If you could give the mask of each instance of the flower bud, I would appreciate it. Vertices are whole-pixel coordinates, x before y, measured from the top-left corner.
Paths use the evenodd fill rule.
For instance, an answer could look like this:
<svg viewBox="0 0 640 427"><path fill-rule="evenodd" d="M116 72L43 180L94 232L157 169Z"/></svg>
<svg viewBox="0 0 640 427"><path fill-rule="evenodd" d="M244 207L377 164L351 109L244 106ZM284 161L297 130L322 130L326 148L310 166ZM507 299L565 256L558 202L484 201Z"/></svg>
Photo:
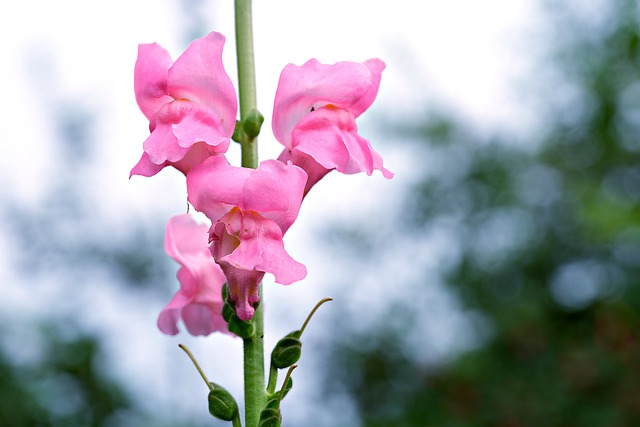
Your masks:
<svg viewBox="0 0 640 427"><path fill-rule="evenodd" d="M244 121L242 127L245 133L250 140L254 139L259 135L261 127L264 121L264 117L262 115L258 110L255 109L250 111Z"/></svg>
<svg viewBox="0 0 640 427"><path fill-rule="evenodd" d="M241 143L239 134L240 130L240 121L236 120L236 125L232 136L232 140L238 143Z"/></svg>
<svg viewBox="0 0 640 427"><path fill-rule="evenodd" d="M271 356L272 363L276 368L281 369L289 367L298 361L301 355L301 349L302 343L296 338L289 336L284 336L276 345Z"/></svg>
<svg viewBox="0 0 640 427"><path fill-rule="evenodd" d="M268 408L263 409L260 414L260 418L258 423L258 427L280 427L281 423L281 415L278 409L272 408L266 407Z"/></svg>
<svg viewBox="0 0 640 427"><path fill-rule="evenodd" d="M238 406L232 395L224 388L214 383L210 383L214 388L210 392L208 396L209 406L209 411L213 416L226 421L230 421L235 417L238 412Z"/></svg>

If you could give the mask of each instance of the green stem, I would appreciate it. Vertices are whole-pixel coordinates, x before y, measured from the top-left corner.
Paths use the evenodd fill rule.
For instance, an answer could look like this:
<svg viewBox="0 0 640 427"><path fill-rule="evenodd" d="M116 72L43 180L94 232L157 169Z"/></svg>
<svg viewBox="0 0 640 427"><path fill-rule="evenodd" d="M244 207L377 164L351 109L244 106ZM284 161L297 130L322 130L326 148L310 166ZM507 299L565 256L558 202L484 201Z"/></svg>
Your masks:
<svg viewBox="0 0 640 427"><path fill-rule="evenodd" d="M267 397L265 389L264 364L263 325L263 311L261 303L255 312L252 322L254 323L255 333L250 337L243 340L244 362L245 424L246 427L256 427L259 420L260 413L266 404Z"/></svg>
<svg viewBox="0 0 640 427"><path fill-rule="evenodd" d="M260 413L266 402L264 363L263 327L263 302L257 309L252 320L256 332L250 337L243 340L244 364L245 420L245 427L256 427L259 420ZM252 0L235 0L235 16L236 38L238 70L238 85L241 123L245 120L250 112L257 109L257 105L252 27ZM258 165L257 139L248 137L241 128L240 135L242 166L255 169Z"/></svg>
<svg viewBox="0 0 640 427"><path fill-rule="evenodd" d="M278 369L271 362L270 367L270 369L267 387L267 392L268 394L272 394L275 392L275 388L277 383L278 373Z"/></svg>
<svg viewBox="0 0 640 427"><path fill-rule="evenodd" d="M257 109L256 85L255 80L255 70L252 27L252 0L235 0L235 19L238 73L240 112L241 122L244 122L250 112ZM242 166L255 169L258 165L257 138L251 139L242 131L240 131L242 159Z"/></svg>
<svg viewBox="0 0 640 427"><path fill-rule="evenodd" d="M237 411L232 420L232 427L242 427L242 424L238 413Z"/></svg>

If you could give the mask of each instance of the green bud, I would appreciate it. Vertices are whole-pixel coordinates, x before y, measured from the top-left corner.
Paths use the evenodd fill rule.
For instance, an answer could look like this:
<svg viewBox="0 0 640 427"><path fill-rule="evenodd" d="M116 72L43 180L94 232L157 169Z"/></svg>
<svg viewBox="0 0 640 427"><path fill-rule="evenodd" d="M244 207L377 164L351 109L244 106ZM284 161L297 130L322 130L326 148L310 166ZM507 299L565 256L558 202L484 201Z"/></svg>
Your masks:
<svg viewBox="0 0 640 427"><path fill-rule="evenodd" d="M264 117L262 115L258 110L254 109L255 110L251 110L243 122L242 126L243 130L249 139L251 140L255 138L259 135L261 127L264 121Z"/></svg>
<svg viewBox="0 0 640 427"><path fill-rule="evenodd" d="M291 337L299 340L302 334L303 333L299 330L295 330L297 331L293 331L285 336L286 337Z"/></svg>
<svg viewBox="0 0 640 427"><path fill-rule="evenodd" d="M231 421L238 412L238 406L235 400L227 390L220 386L214 383L209 383L215 388L210 391L208 398L209 404L209 411L213 416L226 421Z"/></svg>
<svg viewBox="0 0 640 427"><path fill-rule="evenodd" d="M270 395L271 398L267 401L267 404L266 404L264 409L268 409L266 408L278 410L280 401L278 399L279 391L277 392L273 394L275 395ZM275 396L276 397L271 397L271 396Z"/></svg>
<svg viewBox="0 0 640 427"><path fill-rule="evenodd" d="M232 140L238 143L240 143L240 134L239 136L241 125L240 127L241 122L237 120L236 121L236 125L232 136Z"/></svg>
<svg viewBox="0 0 640 427"><path fill-rule="evenodd" d="M255 333L255 328L251 322L246 322L238 318L235 312L230 316L228 323L229 331L244 339L251 337Z"/></svg>
<svg viewBox="0 0 640 427"><path fill-rule="evenodd" d="M222 296L222 301L227 302L229 299L229 288L227 283L225 283L222 288L221 292Z"/></svg>
<svg viewBox="0 0 640 427"><path fill-rule="evenodd" d="M272 408L264 408L260 414L260 418L258 423L258 427L280 427L281 423L281 416L280 412L276 409Z"/></svg>
<svg viewBox="0 0 640 427"><path fill-rule="evenodd" d="M276 368L281 369L289 367L295 363L300 359L302 343L296 338L285 336L276 345L272 353L271 358L272 363Z"/></svg>

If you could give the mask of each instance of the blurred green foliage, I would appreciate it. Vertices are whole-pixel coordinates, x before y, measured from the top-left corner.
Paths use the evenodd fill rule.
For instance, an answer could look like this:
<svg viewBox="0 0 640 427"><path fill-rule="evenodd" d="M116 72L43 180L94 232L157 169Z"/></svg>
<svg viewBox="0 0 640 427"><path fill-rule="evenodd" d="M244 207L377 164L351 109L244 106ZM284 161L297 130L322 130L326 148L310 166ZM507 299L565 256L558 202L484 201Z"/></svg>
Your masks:
<svg viewBox="0 0 640 427"><path fill-rule="evenodd" d="M468 309L478 313L488 326L484 344L435 367L419 361L406 349L403 337L412 325L431 321L428 312L411 314L408 322L379 321L375 330L346 335L329 354L326 391L346 390L364 426L546 426L603 427L640 425L640 10L637 0L612 0L597 7L579 2L550 2L545 11L552 30L547 40L552 59L539 69L542 77L546 72L554 77L531 82L528 89L539 94L538 104L545 118L544 129L539 129L526 144L514 144L504 137L484 138L446 114L435 114L402 130L415 144L407 148L441 166L436 173L429 171L408 191L403 217L392 222L405 222L403 234L420 239L423 232L447 221L455 224L454 238L461 249L454 261L442 267L440 278ZM401 304L390 308L388 319L405 310ZM428 287L433 279L425 276L423 286Z"/></svg>

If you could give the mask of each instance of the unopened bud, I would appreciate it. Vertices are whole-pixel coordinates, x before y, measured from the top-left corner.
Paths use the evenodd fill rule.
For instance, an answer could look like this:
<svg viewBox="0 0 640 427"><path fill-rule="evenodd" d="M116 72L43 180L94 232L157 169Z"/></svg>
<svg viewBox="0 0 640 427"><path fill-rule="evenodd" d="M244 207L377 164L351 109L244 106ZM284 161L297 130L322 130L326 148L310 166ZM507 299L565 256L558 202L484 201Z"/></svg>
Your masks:
<svg viewBox="0 0 640 427"><path fill-rule="evenodd" d="M238 406L232 395L224 388L212 382L213 390L211 390L208 397L209 405L209 411L213 416L226 421L232 421L238 412Z"/></svg>
<svg viewBox="0 0 640 427"><path fill-rule="evenodd" d="M285 336L275 346L271 356L272 363L276 368L281 369L289 367L295 363L300 359L302 343L296 338L289 336Z"/></svg>
<svg viewBox="0 0 640 427"><path fill-rule="evenodd" d="M267 407L261 411L259 420L258 427L281 427L281 415L278 409L272 408Z"/></svg>
<svg viewBox="0 0 640 427"><path fill-rule="evenodd" d="M251 140L255 138L259 135L261 127L264 121L264 117L262 115L259 111L254 109L249 112L247 116L244 120L242 126L243 130L249 139Z"/></svg>

